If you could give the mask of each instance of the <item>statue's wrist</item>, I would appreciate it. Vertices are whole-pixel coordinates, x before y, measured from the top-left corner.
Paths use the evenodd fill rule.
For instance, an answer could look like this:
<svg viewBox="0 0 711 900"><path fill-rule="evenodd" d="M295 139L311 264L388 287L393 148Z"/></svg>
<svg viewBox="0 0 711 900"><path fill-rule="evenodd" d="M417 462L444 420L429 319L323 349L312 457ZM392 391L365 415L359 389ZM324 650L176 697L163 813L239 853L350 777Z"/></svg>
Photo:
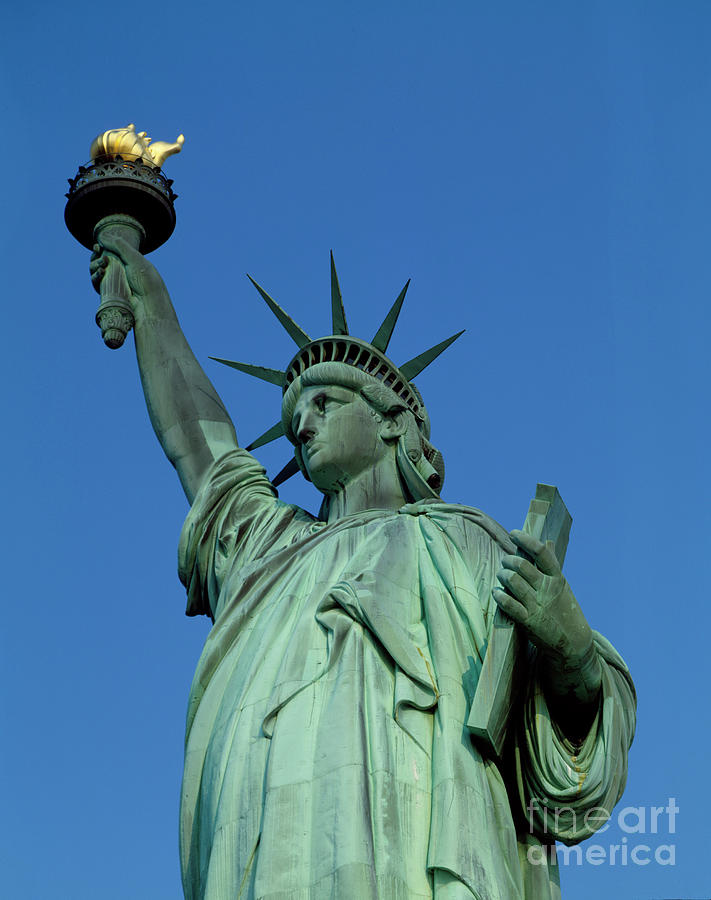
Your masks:
<svg viewBox="0 0 711 900"><path fill-rule="evenodd" d="M587 646L582 650L577 650L564 654L544 653L542 663L546 692L558 696L568 696L582 703L590 703L594 701L599 691L601 683L601 667L598 651L591 637Z"/></svg>
<svg viewBox="0 0 711 900"><path fill-rule="evenodd" d="M578 682L587 692L592 697L596 696L601 684L601 669L600 658L597 649L592 638L586 651L577 658L570 661L570 665L575 667L571 670L576 672L577 676Z"/></svg>
<svg viewBox="0 0 711 900"><path fill-rule="evenodd" d="M598 708L602 676L600 657L592 639L584 652L572 657L552 659L543 656L541 673L542 685L552 718L568 739L575 744L581 744L590 730Z"/></svg>

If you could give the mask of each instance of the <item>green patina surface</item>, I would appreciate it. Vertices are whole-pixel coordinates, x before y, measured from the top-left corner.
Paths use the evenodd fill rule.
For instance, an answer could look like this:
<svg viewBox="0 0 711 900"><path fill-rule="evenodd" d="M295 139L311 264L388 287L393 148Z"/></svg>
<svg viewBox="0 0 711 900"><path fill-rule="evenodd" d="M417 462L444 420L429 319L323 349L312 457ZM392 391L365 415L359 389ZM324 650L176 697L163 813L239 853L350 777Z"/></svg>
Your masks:
<svg viewBox="0 0 711 900"><path fill-rule="evenodd" d="M429 420L418 393L393 390L371 372L335 360L327 344L295 331L299 346L317 345L312 360L285 385L281 422L268 437L285 434L295 446L295 465L322 491L324 501L319 518L282 502L258 462L238 444L232 421L185 340L163 281L136 249L108 229L91 264L95 286L113 267L122 266L135 325L136 352L152 425L192 504L180 542L180 575L188 591L188 614L207 614L215 620L191 686L179 830L186 898L296 900L331 898L487 898L543 900L560 896L554 856L540 848L558 839L573 843L591 835L622 794L634 724L634 692L625 664L609 643L590 629L549 545L522 531L508 533L479 510L441 502L442 457L429 441ZM504 717L501 755L470 717L495 621L505 615L514 621L523 648L517 658L523 689ZM347 324L333 267L334 336L345 339ZM371 345L375 354L384 353L404 292ZM252 373L280 383L276 369Z"/></svg>

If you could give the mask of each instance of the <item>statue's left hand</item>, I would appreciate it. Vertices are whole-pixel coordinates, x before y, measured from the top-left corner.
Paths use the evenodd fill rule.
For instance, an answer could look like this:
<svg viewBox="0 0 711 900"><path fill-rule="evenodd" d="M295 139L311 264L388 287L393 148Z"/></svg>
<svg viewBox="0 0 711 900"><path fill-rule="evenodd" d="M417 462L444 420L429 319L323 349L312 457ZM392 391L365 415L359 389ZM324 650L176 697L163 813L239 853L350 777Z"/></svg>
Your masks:
<svg viewBox="0 0 711 900"><path fill-rule="evenodd" d="M592 631L567 581L562 573L551 542L545 544L520 530L511 531L511 539L529 558L505 554L502 559L502 569L496 574L502 587L494 587L494 598L501 609L522 628L547 662L552 675L551 686L566 694L574 684L576 693L585 686L580 682L587 682L587 688L578 699L583 700L598 687L599 669L594 648Z"/></svg>
<svg viewBox="0 0 711 900"><path fill-rule="evenodd" d="M545 544L522 531L513 530L510 538L530 559L512 555L502 556L502 569L496 574L502 586L494 588L494 598L503 611L521 626L541 652L573 661L583 656L592 642L592 632L574 595L562 573L551 543Z"/></svg>

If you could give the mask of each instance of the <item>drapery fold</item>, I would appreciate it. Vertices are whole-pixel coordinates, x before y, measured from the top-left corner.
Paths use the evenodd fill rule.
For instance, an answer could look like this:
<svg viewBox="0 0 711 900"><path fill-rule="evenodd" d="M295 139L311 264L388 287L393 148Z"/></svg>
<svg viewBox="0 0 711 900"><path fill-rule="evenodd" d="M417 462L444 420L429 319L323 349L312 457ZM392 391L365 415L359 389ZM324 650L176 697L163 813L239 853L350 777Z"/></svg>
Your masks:
<svg viewBox="0 0 711 900"><path fill-rule="evenodd" d="M632 690L625 664L602 637L597 642L604 668L601 710L582 747L576 752L552 723L533 667L519 720L512 730L516 778L505 783L497 763L484 757L465 726L496 607L491 595L502 552L513 552L506 531L478 510L439 502L410 503L399 512L372 510L327 525L277 499L259 464L245 451L236 451L217 461L194 503L180 538L180 573L188 591L188 614L211 613L215 622L198 665L189 701L181 814L181 853L186 897L231 900L235 897L302 900L337 897L537 898L558 897L554 855L546 854L544 863L528 850L557 839L575 841L587 836L586 826L558 818L556 831L527 811L527 805L574 805L582 820L586 808L616 801L626 776L626 751L633 734Z"/></svg>

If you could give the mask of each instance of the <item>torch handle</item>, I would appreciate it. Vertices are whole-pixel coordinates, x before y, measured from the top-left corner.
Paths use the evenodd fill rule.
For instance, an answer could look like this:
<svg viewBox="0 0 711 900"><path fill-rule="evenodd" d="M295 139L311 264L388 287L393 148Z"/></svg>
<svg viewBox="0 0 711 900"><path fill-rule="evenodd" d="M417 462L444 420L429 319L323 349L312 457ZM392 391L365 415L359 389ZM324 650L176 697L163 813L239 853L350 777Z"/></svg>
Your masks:
<svg viewBox="0 0 711 900"><path fill-rule="evenodd" d="M134 325L134 319L130 303L130 290L123 267L113 253L107 252L110 260L100 286L101 302L96 314L96 323L100 327L105 345L111 349L116 349L122 346L128 333ZM124 214L117 214L102 218L95 227L94 232L95 239L100 241L102 237L116 236L121 238L137 250L145 236L145 231L139 222L132 217Z"/></svg>

